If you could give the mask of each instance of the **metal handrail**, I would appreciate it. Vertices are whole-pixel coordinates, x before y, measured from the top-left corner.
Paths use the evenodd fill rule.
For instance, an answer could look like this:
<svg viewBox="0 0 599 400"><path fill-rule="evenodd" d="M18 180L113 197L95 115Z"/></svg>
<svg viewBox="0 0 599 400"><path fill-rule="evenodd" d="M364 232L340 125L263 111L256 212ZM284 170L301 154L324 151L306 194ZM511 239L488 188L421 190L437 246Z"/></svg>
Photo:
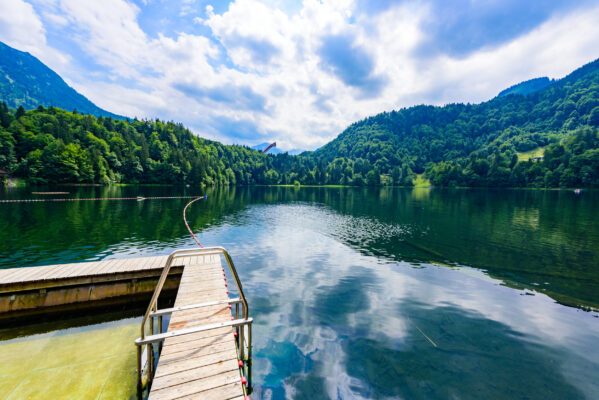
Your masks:
<svg viewBox="0 0 599 400"><path fill-rule="evenodd" d="M173 335L162 335L162 315L171 313L179 310L179 308L164 309L159 311L157 308L157 302L173 263L176 258L204 255L223 255L235 282L239 293L239 298L231 299L227 302L233 303L242 304L242 318L238 320L238 309L236 305L236 320L225 325L239 328L248 325L248 339L247 337L248 349L247 360L244 359L244 352L245 342L243 329L238 329L239 335L240 358L244 361L248 361L248 375L251 375L251 339L251 326L252 320L248 319L249 311L248 304L242 289L242 285L231 257L227 251L222 247L218 246L201 248L187 249L177 250L171 253L167 259L147 309L143 317L141 325L141 337L135 341L138 351L137 369L138 381L138 397L141 398L142 388L142 346L146 345L147 349L148 377L150 381L152 378L153 360L153 343L161 341ZM214 325L183 330L178 334L187 334L193 332L194 329L215 329ZM158 316L159 324L159 334L154 336L153 318ZM150 325L151 339L146 341L146 323L150 318ZM206 304L198 304L190 307L200 307Z"/></svg>
<svg viewBox="0 0 599 400"><path fill-rule="evenodd" d="M203 255L208 255L223 254L226 260L234 279L239 292L240 297L243 304L244 318L247 318L249 311L247 302L243 293L242 286L233 262L228 252L222 247L217 246L213 247L207 247L199 249L187 249L177 250L170 254L166 262L151 300L142 320L141 329L141 338L145 338L145 325L152 311L156 311L157 301L172 265L172 261L176 258Z"/></svg>
<svg viewBox="0 0 599 400"><path fill-rule="evenodd" d="M176 307L158 310L159 311L153 311L150 313L150 317L154 317L171 314L174 312L188 310L192 309L212 306L224 304L234 304L241 303L241 298L235 298L231 299L218 301L215 301L197 304Z"/></svg>
<svg viewBox="0 0 599 400"><path fill-rule="evenodd" d="M207 331L225 327L239 327L253 322L252 318L246 319L239 319L228 321L219 322L207 325L181 329L176 331L163 333L147 336L143 339L138 339L134 342L138 345L141 345L160 342L168 338L189 334Z"/></svg>

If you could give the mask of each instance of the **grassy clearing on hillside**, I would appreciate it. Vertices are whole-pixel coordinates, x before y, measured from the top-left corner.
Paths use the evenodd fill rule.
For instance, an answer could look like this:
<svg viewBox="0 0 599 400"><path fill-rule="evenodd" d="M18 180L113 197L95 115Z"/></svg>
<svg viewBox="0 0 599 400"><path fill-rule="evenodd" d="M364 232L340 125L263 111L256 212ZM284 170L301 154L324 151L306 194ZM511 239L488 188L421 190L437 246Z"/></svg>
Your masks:
<svg viewBox="0 0 599 400"><path fill-rule="evenodd" d="M519 152L517 153L518 159L518 161L528 161L530 158L541 157L544 155L545 148L548 146L544 146L542 147L538 147L535 149L525 152Z"/></svg>

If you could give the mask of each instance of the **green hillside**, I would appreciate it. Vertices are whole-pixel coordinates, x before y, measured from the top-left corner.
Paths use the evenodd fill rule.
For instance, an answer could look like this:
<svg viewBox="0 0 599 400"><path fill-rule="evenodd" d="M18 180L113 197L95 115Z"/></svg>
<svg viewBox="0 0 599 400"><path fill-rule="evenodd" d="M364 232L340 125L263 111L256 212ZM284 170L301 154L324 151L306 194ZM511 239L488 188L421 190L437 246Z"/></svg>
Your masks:
<svg viewBox="0 0 599 400"><path fill-rule="evenodd" d="M65 83L63 79L31 54L14 49L0 42L0 100L5 102L10 107L17 109L20 105L27 109L33 109L40 105L47 106L53 106L68 110L76 109L80 112L97 116L109 116L115 118L123 118L98 107Z"/></svg>
<svg viewBox="0 0 599 400"><path fill-rule="evenodd" d="M98 183L106 184L116 182L135 183L246 184L261 183L252 177L263 176L267 157L261 153L242 146L227 146L197 137L180 124L157 121L126 121L68 112L54 107L46 108L42 107L26 112L21 107L13 115L3 102L0 106L0 168L10 171L15 176L25 178L33 182Z"/></svg>
<svg viewBox="0 0 599 400"><path fill-rule="evenodd" d="M599 61L595 61L575 71L566 77L528 95L511 94L478 104L451 104L441 107L422 105L380 114L352 124L335 139L318 150L295 156L287 154L266 154L241 146L230 146L197 137L180 124L157 121L126 121L65 111L57 107L40 107L26 112L22 106L15 110L5 103L0 103L0 168L32 182L147 183L232 184L384 185L425 186L429 183L435 186L544 187L599 186ZM529 160L532 154L545 157L541 160Z"/></svg>
<svg viewBox="0 0 599 400"><path fill-rule="evenodd" d="M523 183L517 179L509 180L518 159L517 153L525 152L554 143L559 143L583 128L595 129L599 124L599 59L542 89L528 95L513 95L495 98L480 104L451 104L441 107L422 105L379 114L353 124L335 139L310 155L321 163L328 164L337 159L365 160L382 173L391 173L396 167L419 174L424 172L434 185L500 186L544 185L536 175ZM501 179L489 176L491 165L501 169Z"/></svg>

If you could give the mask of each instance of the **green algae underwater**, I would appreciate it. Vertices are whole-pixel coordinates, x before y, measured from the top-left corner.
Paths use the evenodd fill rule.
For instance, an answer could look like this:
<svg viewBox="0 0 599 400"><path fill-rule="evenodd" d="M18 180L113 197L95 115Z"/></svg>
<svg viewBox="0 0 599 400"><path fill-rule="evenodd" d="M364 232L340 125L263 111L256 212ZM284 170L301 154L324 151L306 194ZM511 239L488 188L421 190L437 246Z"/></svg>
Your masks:
<svg viewBox="0 0 599 400"><path fill-rule="evenodd" d="M139 334L140 318L127 318L119 320L61 329L56 328L61 325L73 324L73 320L59 324L46 324L48 332L28 335L28 328L21 328L21 336L0 342L0 399L103 399L136 399L136 350L132 343ZM12 333L1 330L0 337Z"/></svg>
<svg viewBox="0 0 599 400"><path fill-rule="evenodd" d="M578 196L570 191L365 188L234 187L207 190L208 199L188 209L188 220L202 244L225 246L233 256L254 318L254 399L385 398L420 399L599 399L599 311L599 191L584 191ZM167 254L176 248L195 247L180 217L186 200L150 200L18 204L0 205L0 268ZM84 398L79 391L126 399L134 393L135 348L132 343L140 327L134 317L108 322L92 322L86 327L60 328L33 335L8 327L0 347L0 383L10 373L27 383L14 389L30 392L10 392L0 385L0 398L61 398L54 390L62 387L68 398ZM33 198L32 191L69 191L72 197L111 197L203 195L201 188L129 187L100 187L18 188L0 193L4 199ZM86 372L76 354L56 358L56 364L43 364L49 358L37 355L38 348L47 351L63 345L73 353L89 351L103 373ZM85 336L104 335L115 346L97 347ZM57 365L50 380L42 371ZM72 339L61 339L61 333L72 332Z"/></svg>

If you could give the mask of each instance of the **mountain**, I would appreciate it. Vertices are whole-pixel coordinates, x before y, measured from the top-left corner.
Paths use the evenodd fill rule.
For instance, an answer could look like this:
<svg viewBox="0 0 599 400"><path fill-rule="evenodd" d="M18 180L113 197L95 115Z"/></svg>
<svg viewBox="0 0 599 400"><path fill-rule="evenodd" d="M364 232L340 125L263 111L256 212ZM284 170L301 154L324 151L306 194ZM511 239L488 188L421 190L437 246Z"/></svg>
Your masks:
<svg viewBox="0 0 599 400"><path fill-rule="evenodd" d="M352 124L335 139L317 150L295 156L288 153L266 154L241 146L229 146L197 137L180 124L158 121L127 121L69 112L56 107L11 110L0 99L0 167L12 175L35 182L132 183L171 183L200 185L227 184L274 184L410 185L427 177L434 186L537 187L599 187L599 59L578 69L567 76L531 93L501 96L479 104L449 104L442 107L421 105L379 114ZM269 143L263 143L255 148L264 149Z"/></svg>
<svg viewBox="0 0 599 400"><path fill-rule="evenodd" d="M518 154L559 142L585 126L595 127L599 126L599 59L582 67L563 78L552 82L543 88L526 95L501 96L479 104L450 104L442 107L422 105L379 114L352 124L335 139L311 154L319 163L327 165L337 159L363 160L382 173L389 173L397 167L419 173L430 172L435 164L453 162L460 171L466 169L471 159L484 159L491 164L496 154L501 155L501 168L509 168L504 173L510 173ZM479 172L484 175L488 172L483 168ZM508 166L503 166L506 157Z"/></svg>
<svg viewBox="0 0 599 400"><path fill-rule="evenodd" d="M22 105L25 109L33 109L40 105L47 106L53 106L68 110L76 109L82 113L123 119L123 117L114 114L100 108L69 86L60 76L29 53L20 51L0 42L0 101L4 101L10 107L17 108Z"/></svg>
<svg viewBox="0 0 599 400"><path fill-rule="evenodd" d="M286 151L286 152L291 155L298 155L307 151L304 149L299 149L295 148L297 149L293 149Z"/></svg>
<svg viewBox="0 0 599 400"><path fill-rule="evenodd" d="M265 142L254 146L251 146L251 149L257 150L262 152L263 151L272 143L270 143ZM280 154L285 152L281 150L275 146L274 146L266 153L271 154Z"/></svg>
<svg viewBox="0 0 599 400"><path fill-rule="evenodd" d="M522 82L518 84L512 86L502 91L498 95L498 97L501 97L513 94L526 95L533 93L542 89L554 82L547 77L542 77L540 78L536 78Z"/></svg>

